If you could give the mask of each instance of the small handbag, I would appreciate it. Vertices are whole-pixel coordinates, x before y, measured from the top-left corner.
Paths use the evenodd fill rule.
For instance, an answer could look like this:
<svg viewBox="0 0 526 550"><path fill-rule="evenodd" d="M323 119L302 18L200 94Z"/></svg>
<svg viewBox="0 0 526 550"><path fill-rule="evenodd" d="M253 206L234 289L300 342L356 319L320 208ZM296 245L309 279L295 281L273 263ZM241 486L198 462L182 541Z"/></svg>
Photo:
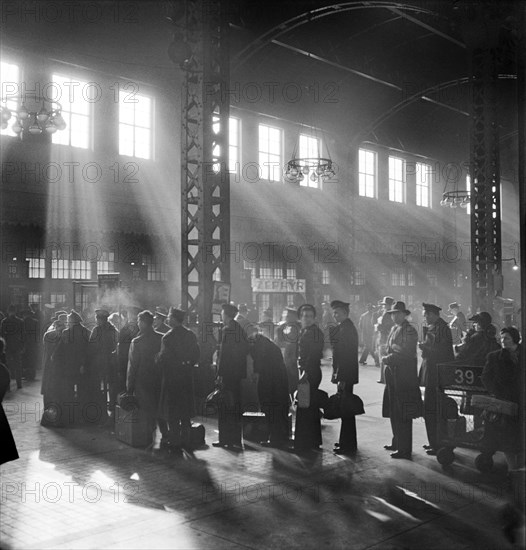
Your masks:
<svg viewBox="0 0 526 550"><path fill-rule="evenodd" d="M340 409L341 393L339 392L329 397L327 404L324 408L324 418L331 420L341 418L341 411Z"/></svg>

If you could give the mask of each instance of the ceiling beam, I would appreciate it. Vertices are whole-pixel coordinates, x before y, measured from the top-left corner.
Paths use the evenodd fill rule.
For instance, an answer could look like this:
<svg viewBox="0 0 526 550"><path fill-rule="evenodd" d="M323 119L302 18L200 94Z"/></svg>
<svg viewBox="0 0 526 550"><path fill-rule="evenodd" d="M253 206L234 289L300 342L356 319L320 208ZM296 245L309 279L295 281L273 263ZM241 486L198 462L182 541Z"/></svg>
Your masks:
<svg viewBox="0 0 526 550"><path fill-rule="evenodd" d="M434 27L425 23L418 19L396 8L389 7L388 10L394 14L399 16L429 31L436 35L441 37L458 46L465 49L466 45L462 42L458 40L447 34L440 31Z"/></svg>

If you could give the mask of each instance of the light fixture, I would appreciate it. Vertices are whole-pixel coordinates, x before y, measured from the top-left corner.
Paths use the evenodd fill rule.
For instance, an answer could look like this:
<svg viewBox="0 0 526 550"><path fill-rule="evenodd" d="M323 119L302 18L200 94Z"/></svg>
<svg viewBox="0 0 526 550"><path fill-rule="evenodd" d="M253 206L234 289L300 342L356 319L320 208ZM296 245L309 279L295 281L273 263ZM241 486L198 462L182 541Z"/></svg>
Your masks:
<svg viewBox="0 0 526 550"><path fill-rule="evenodd" d="M462 208L466 208L469 206L471 198L470 192L467 190L460 190L456 189L451 191L445 191L442 196L442 200L440 201L440 205L445 207L456 208L460 206Z"/></svg>
<svg viewBox="0 0 526 550"><path fill-rule="evenodd" d="M511 257L513 258L501 259L502 262L511 261L513 261L514 265L512 266L512 270L516 271L519 270L519 265L518 265L515 257Z"/></svg>
<svg viewBox="0 0 526 550"><path fill-rule="evenodd" d="M6 129L11 118L16 117L11 127L12 131L22 139L26 133L33 135L38 135L43 133L52 134L59 130L65 130L66 124L61 114L62 107L58 102L49 100L35 95L28 94L23 96L8 96L0 98L0 114L1 128ZM8 102L21 101L21 106L17 109L11 109L6 106ZM29 99L30 108L26 107Z"/></svg>

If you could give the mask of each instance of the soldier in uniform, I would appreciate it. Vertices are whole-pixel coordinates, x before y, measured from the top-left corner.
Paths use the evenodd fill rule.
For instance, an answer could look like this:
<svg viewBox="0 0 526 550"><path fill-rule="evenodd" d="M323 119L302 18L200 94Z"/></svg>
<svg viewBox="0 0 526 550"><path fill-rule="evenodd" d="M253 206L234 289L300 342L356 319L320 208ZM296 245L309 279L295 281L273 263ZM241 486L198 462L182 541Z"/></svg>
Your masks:
<svg viewBox="0 0 526 550"><path fill-rule="evenodd" d="M285 321L278 326L276 339L276 343L280 348L282 352L287 372L288 382L288 389L291 399L297 389L299 376L297 364L298 350L298 343L301 326L298 320L297 308L287 307Z"/></svg>
<svg viewBox="0 0 526 550"><path fill-rule="evenodd" d="M131 342L127 367L126 386L127 392L136 396L141 412L146 418L152 432L152 444L155 440L155 432L159 406L159 396L161 383L159 370L155 362L156 356L160 352L163 335L153 329L154 315L149 311L142 311L137 318L139 333Z"/></svg>
<svg viewBox="0 0 526 550"><path fill-rule="evenodd" d="M421 395L418 383L417 360L417 347L418 335L415 329L406 318L411 313L406 308L404 302L398 301L387 313L393 316L394 325L388 337L386 354L383 358L383 362L386 367L385 372L386 388L385 386L382 415L390 418L393 435L392 443L384 446L385 450L392 450L391 457L397 459L410 459L412 452L412 419L421 416Z"/></svg>
<svg viewBox="0 0 526 550"><path fill-rule="evenodd" d="M167 333L171 328L166 324L167 314L162 310L158 308L154 314L154 321L153 326L154 330L162 334Z"/></svg>
<svg viewBox="0 0 526 550"><path fill-rule="evenodd" d="M323 333L315 323L316 311L312 304L304 304L298 308L298 315L302 327L298 344L298 366L300 377L305 376L310 385L310 404L308 408L297 408L294 442L294 451L301 452L319 449L322 443L320 415L319 407L317 403L317 390L322 379L321 360L323 356L324 340Z"/></svg>
<svg viewBox="0 0 526 550"><path fill-rule="evenodd" d="M174 449L181 448L190 448L190 437L191 419L193 412L193 367L199 360L200 351L196 335L183 325L186 312L171 306L168 316L168 320L171 330L162 337L161 349L157 359L161 369L161 388L159 408L159 415L168 425L168 437L170 447Z"/></svg>
<svg viewBox="0 0 526 550"><path fill-rule="evenodd" d="M92 330L89 341L89 366L88 371L89 383L88 398L90 402L97 404L102 419L106 418L108 405L110 411L114 411L117 392L117 371L115 361L115 353L118 341L118 330L108 321L109 311L103 308L95 309L96 326Z"/></svg>
<svg viewBox="0 0 526 550"><path fill-rule="evenodd" d="M394 303L394 299L387 295L379 304L382 308L375 327L377 335L376 338L375 353L378 359L380 369L380 379L376 382L384 384L385 382L385 363L383 363L382 358L385 353L385 347L390 332L394 324L392 319L388 312Z"/></svg>
<svg viewBox="0 0 526 550"><path fill-rule="evenodd" d="M420 385L425 388L424 399L424 417L429 445L423 445L428 455L435 455L437 450L437 425L438 421L437 410L437 397L438 375L437 364L454 361L452 334L447 322L440 317L441 308L433 304L423 303L424 312L427 328L426 337L419 347L422 351L422 362L419 375Z"/></svg>
<svg viewBox="0 0 526 550"><path fill-rule="evenodd" d="M358 354L358 331L349 316L349 303L336 300L331 302L334 318L338 324L331 332L331 342L333 354L333 381L338 384L338 390L352 396L354 385L358 383L359 377ZM334 452L338 454L352 454L356 452L357 448L356 418L354 416L347 418L342 418L339 441L335 446Z"/></svg>
<svg viewBox="0 0 526 550"><path fill-rule="evenodd" d="M223 400L219 407L218 415L219 440L212 445L218 447L232 446L241 447L241 380L247 377L247 356L249 352L249 346L247 336L241 327L234 319L238 312L238 308L231 304L223 304L222 311L223 327L221 331L220 345L218 361L218 381L223 391Z"/></svg>

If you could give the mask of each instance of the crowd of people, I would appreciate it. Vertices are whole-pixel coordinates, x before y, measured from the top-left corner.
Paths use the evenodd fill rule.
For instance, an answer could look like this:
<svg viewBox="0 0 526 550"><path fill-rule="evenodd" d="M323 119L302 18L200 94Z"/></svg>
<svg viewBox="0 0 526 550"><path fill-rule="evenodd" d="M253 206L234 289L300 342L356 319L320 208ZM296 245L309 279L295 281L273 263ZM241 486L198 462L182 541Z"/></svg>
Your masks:
<svg viewBox="0 0 526 550"><path fill-rule="evenodd" d="M342 401L351 398L359 381L359 365L365 365L370 355L379 369L379 383L384 384L382 415L390 419L393 439L384 445L393 458L411 459L412 451L412 419L424 416L427 435L426 453L433 456L438 451L438 364L455 361L472 365L486 365L483 381L495 396L517 402L523 416L524 396L521 390L520 335L513 326L500 330L501 345L497 340L497 330L489 313L483 311L469 318L471 329L457 302L448 306L452 318L448 323L441 317L441 308L433 304L423 303L424 326L422 330L412 321L414 314L402 302L386 296L375 306L368 303L356 326L350 317L350 304L337 300L324 305L319 324L315 306L286 307L281 324L275 325L269 310L261 321L255 323L246 305L223 304L221 326L218 330L215 377L221 396L218 417L219 439L213 445L242 448L243 393L246 379L257 380L257 403L270 428L263 444L303 452L321 448L321 420L325 399L319 388L322 378L321 361L328 346L332 358L333 380ZM95 310L95 325L90 331L79 312L56 311L41 341L36 336L40 323L38 311L25 310L20 318L13 306L0 324L0 335L5 345L2 362L7 364L11 378L20 389L23 377L34 379L38 354L42 349L43 367L41 390L44 408L41 424L52 427L69 426L84 422L103 423L114 416L121 395L134 395L151 430L153 443L157 428L161 436L161 449L191 448L191 418L196 415L194 377L194 367L199 364L201 342L185 324L185 312L177 308L146 310L136 307L125 308L125 312L113 313L102 307ZM509 422L495 447L505 451L514 467L524 461L516 442L524 416ZM334 453L353 454L357 449L356 420L354 414L344 414ZM294 439L290 444L289 411L296 397ZM418 349L422 360L418 367Z"/></svg>

